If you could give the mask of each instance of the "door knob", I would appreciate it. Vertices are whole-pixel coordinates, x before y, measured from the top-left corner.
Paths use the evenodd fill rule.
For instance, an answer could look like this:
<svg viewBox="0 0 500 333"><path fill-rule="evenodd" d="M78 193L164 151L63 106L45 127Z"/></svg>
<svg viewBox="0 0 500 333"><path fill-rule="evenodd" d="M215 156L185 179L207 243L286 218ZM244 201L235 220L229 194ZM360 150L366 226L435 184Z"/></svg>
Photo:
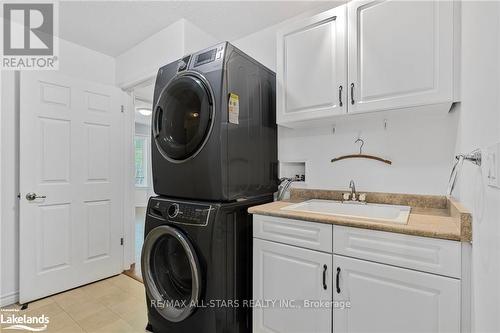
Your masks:
<svg viewBox="0 0 500 333"><path fill-rule="evenodd" d="M42 196L38 196L36 193L32 192L26 194L26 198L28 201L32 201L36 199L43 199L47 197L43 195Z"/></svg>

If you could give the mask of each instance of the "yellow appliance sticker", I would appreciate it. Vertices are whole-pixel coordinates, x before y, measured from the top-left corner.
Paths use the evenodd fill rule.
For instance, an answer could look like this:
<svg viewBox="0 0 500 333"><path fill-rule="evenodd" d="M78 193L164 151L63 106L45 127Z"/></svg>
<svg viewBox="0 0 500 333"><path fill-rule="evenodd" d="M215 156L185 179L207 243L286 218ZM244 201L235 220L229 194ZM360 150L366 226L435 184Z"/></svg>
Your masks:
<svg viewBox="0 0 500 333"><path fill-rule="evenodd" d="M235 124L239 124L239 97L237 94L231 93L229 95L228 109L228 113L229 123Z"/></svg>

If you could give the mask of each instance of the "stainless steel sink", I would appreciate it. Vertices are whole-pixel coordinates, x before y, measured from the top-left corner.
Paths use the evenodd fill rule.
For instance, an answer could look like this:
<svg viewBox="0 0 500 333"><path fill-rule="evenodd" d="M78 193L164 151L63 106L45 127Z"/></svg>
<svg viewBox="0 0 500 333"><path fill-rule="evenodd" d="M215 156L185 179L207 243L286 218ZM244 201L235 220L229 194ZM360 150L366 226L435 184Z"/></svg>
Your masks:
<svg viewBox="0 0 500 333"><path fill-rule="evenodd" d="M405 206L382 204L375 204L369 203L365 204L353 202L353 203L349 202L345 203L338 201L314 199L281 208L283 210L331 215L335 216L378 221L401 224L407 224L411 208L410 206Z"/></svg>

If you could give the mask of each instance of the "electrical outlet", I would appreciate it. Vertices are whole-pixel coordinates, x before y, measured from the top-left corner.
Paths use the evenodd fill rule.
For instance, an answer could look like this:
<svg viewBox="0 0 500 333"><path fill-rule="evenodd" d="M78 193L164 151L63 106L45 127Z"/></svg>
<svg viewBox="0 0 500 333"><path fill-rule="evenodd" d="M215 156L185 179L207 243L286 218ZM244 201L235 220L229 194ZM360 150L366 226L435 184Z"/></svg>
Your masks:
<svg viewBox="0 0 500 333"><path fill-rule="evenodd" d="M486 149L485 163L486 170L485 170L487 178L488 185L492 187L500 188L500 142L491 146Z"/></svg>

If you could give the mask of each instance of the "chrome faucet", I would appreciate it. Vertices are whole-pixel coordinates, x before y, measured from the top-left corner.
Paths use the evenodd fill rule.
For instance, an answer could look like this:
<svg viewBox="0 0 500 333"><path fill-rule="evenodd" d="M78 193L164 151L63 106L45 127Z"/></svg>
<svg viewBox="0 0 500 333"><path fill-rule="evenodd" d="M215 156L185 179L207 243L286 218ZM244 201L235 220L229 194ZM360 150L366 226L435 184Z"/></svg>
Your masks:
<svg viewBox="0 0 500 333"><path fill-rule="evenodd" d="M349 186L349 187L351 191L350 196L350 200L355 201L356 201L357 194L356 191L355 182L352 180L351 179Z"/></svg>
<svg viewBox="0 0 500 333"><path fill-rule="evenodd" d="M357 193L356 190L355 181L351 180L349 185L350 193L343 193L343 202L346 203L360 203L365 204L366 202L366 193Z"/></svg>

